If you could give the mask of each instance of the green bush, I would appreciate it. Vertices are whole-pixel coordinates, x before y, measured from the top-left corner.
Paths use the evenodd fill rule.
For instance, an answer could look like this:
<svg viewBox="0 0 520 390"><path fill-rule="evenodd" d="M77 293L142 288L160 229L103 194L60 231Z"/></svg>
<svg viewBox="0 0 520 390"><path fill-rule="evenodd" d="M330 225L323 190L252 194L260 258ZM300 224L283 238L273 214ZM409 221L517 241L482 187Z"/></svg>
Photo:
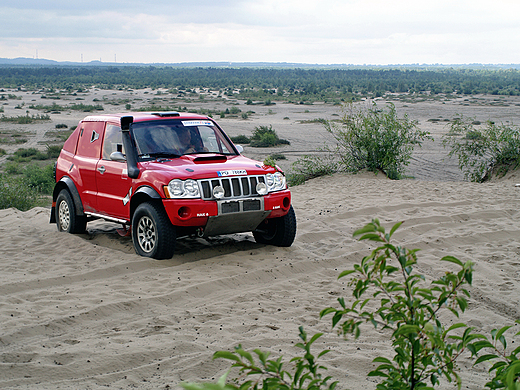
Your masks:
<svg viewBox="0 0 520 390"><path fill-rule="evenodd" d="M457 317L468 308L467 298L471 296L466 287L472 283L473 264L470 260L464 263L452 256L445 256L441 260L454 265L458 270L445 272L439 279L428 282L426 277L416 271L418 249L409 250L393 244L392 237L402 223L396 223L388 233L376 218L370 223L353 233L360 240L372 241L376 248L350 269L341 272L338 278L350 277L352 296L349 300L342 297L337 299L338 306L325 308L320 313L321 318L331 316L332 329L338 329L339 335L360 337L362 325L369 323L376 327L389 331L394 355L392 359L381 356L375 358L376 368L367 375L381 378L376 388L398 390L432 389L444 380L451 383L455 381L460 389L461 383L456 362L464 353L470 354L477 364L487 361L495 362L489 371L494 377L484 386L493 389L505 388L515 390L520 386L520 346L508 354L506 350L507 343L504 334L511 327L507 326L491 331L491 340L463 323L453 323L447 327L444 322L451 322L450 313ZM303 354L284 362L284 356L269 360L269 353L256 349L251 352L245 350L239 345L232 351L217 351L213 357L231 360L232 367L239 369L239 377L227 381L227 373L215 383L181 383L182 387L189 390L240 389L262 389L305 390L334 389L337 383L329 376L323 376L326 369L318 360L329 351L325 349L316 355L311 350L312 344L321 337L323 333L318 333L309 338L301 326L298 345Z"/></svg>
<svg viewBox="0 0 520 390"><path fill-rule="evenodd" d="M35 160L41 160L54 159L58 157L61 151L61 146L55 145L47 145L46 151L43 152L35 148L21 148L15 151L13 155L8 157L9 160L14 161L19 163L28 162Z"/></svg>
<svg viewBox="0 0 520 390"><path fill-rule="evenodd" d="M57 159L59 156L61 152L62 146L60 145L47 145L46 150L47 158L50 159Z"/></svg>
<svg viewBox="0 0 520 390"><path fill-rule="evenodd" d="M33 160L44 160L48 158L46 153L42 152L35 148L20 148L14 152L13 156L8 158L17 162L27 162Z"/></svg>
<svg viewBox="0 0 520 390"><path fill-rule="evenodd" d="M364 169L375 172L382 171L391 179L400 179L403 175L404 169L409 163L415 145L420 145L426 139L431 139L428 132L424 132L417 129L417 123L411 120L405 115L403 119L398 118L394 105L390 104L385 110L378 109L375 103L371 108L355 109L351 103L344 106L342 118L338 121L329 121L321 118L310 121L322 123L328 133L332 135L334 141L334 145L326 145L321 151L323 155L305 156L299 159L293 164L292 169L288 176L288 182L292 185L301 184L309 179L342 171L355 173Z"/></svg>
<svg viewBox="0 0 520 390"><path fill-rule="evenodd" d="M51 195L54 188L55 183L54 172L54 165L47 165L43 168L37 165L34 164L27 166L23 172L24 182L32 189L42 194Z"/></svg>
<svg viewBox="0 0 520 390"><path fill-rule="evenodd" d="M290 186L294 186L299 185L310 179L322 176L331 175L339 171L340 170L340 166L335 156L329 153L321 155L305 155L292 164L291 170L287 176L287 181Z"/></svg>
<svg viewBox="0 0 520 390"><path fill-rule="evenodd" d="M280 153L274 153L269 156L270 158L276 161L279 160L285 160L287 159L286 156Z"/></svg>
<svg viewBox="0 0 520 390"><path fill-rule="evenodd" d="M45 202L39 194L28 186L23 180L22 178L10 176L9 175L0 173L0 209L4 209L13 207L25 212L33 207L45 205Z"/></svg>
<svg viewBox="0 0 520 390"><path fill-rule="evenodd" d="M10 161L7 161L3 166L3 171L8 174L11 175L17 175L22 173L21 165L18 163Z"/></svg>
<svg viewBox="0 0 520 390"><path fill-rule="evenodd" d="M284 139L279 138L276 132L272 127L272 125L268 126L270 127L264 126L257 126L253 132L250 144L254 147L271 147L283 144L289 145L291 143Z"/></svg>
<svg viewBox="0 0 520 390"><path fill-rule="evenodd" d="M475 120L461 117L453 121L450 125L450 131L443 139L443 146L450 148L449 156L457 155L459 168L463 171L466 179L475 182L482 182L490 179L493 175L502 176L511 169L517 168L520 163L520 130L517 126L500 124L500 126L488 120L484 128L475 128Z"/></svg>
<svg viewBox="0 0 520 390"><path fill-rule="evenodd" d="M239 136L231 137L232 142L236 144L248 144L251 142L250 138L245 135L237 135Z"/></svg>
<svg viewBox="0 0 520 390"><path fill-rule="evenodd" d="M50 120L50 117L47 115L36 115L28 116L30 115L21 116L7 117L3 115L0 117L0 121L4 122L8 122L20 124L29 124L38 121Z"/></svg>

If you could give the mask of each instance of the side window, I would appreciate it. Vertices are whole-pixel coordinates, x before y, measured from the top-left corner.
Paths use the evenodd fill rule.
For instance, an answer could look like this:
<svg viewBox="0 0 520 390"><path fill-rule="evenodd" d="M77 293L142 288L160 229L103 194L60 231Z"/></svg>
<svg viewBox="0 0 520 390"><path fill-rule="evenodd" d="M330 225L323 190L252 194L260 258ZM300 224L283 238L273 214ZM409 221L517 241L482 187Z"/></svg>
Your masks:
<svg viewBox="0 0 520 390"><path fill-rule="evenodd" d="M118 151L124 154L124 150L122 141L122 137L121 128L118 126L107 124L105 131L105 136L103 144L102 158L109 161L111 153Z"/></svg>

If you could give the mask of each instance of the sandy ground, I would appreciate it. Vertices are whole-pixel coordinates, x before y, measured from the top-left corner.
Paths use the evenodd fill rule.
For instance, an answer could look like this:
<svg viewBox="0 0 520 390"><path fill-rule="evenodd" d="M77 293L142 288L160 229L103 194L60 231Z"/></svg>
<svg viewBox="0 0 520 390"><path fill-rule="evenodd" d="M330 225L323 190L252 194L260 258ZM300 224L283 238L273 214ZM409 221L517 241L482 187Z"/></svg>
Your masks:
<svg viewBox="0 0 520 390"><path fill-rule="evenodd" d="M212 353L241 344L248 349L259 348L292 357L296 352L298 326L304 325L308 332L321 331L326 333L315 347L332 349L322 360L343 389L375 389L376 381L365 376L373 368L372 359L379 355L391 356L388 334L365 327L359 340L344 341L330 329L330 319L319 320L318 311L334 304L338 296L350 297L347 280L336 280L338 274L360 260L374 247L354 240L351 233L376 217L388 228L398 221L406 221L394 238L409 248L420 248L418 269L429 278L439 277L449 266L438 259L451 254L463 261L474 260L476 267L469 308L461 320L485 332L514 322L519 317L520 234L520 176L514 174L494 183L478 184L463 182L454 161L445 160L445 152L435 141L416 152L408 173L417 180L392 181L369 174L324 176L292 189L299 232L291 248L278 248L256 244L250 234L222 236L209 240L179 239L177 253L171 260L155 261L135 255L130 239L117 236L116 226L99 220L88 225L88 235L61 234L49 222L49 209L38 208L23 212L12 209L0 211L0 388L29 389L176 388L180 381L210 380L219 377L229 366L225 361L212 361ZM230 135L250 134L255 126L272 124L280 136L291 140L291 146L281 149L287 156L286 167L300 155L311 152L324 143L324 134L320 124L304 124L298 121L316 118L335 118L340 108L330 105L278 105L268 107L255 105L250 119L225 118L219 121ZM436 137L447 131L445 126L427 119L451 118L460 112L483 121L491 119L518 123L517 101L510 98L497 104L476 99L444 102L395 102L399 113L406 112ZM51 114L52 122L23 126L0 123L1 130L22 130L34 134L26 146L44 146L46 133L58 122L74 126L84 113ZM465 389L481 389L487 378L485 364L475 369L464 358L460 363ZM22 101L8 101L4 115L14 115L14 105ZM38 98L21 91L26 105ZM246 154L262 157L264 151L246 149ZM104 104L108 111L119 111L123 108ZM209 102L208 106L226 107L224 102ZM21 145L0 145L11 152ZM98 100L109 92L95 91ZM446 315L447 324L458 320Z"/></svg>

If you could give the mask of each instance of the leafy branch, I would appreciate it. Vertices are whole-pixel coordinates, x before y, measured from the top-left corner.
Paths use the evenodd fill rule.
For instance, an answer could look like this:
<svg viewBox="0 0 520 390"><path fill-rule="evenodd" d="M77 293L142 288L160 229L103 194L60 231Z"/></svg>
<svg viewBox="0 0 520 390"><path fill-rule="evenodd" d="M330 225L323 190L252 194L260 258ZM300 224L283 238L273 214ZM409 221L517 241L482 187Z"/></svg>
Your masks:
<svg viewBox="0 0 520 390"><path fill-rule="evenodd" d="M392 331L392 344L395 354L392 360L380 356L373 361L381 364L368 375L385 378L380 388L399 389L413 389L426 386L427 379L433 387L438 384L440 375L450 381L461 381L456 371L455 361L472 341L484 337L473 333L471 328L462 323L455 324L446 329L437 316L443 307L457 316L467 308L468 291L463 287L472 281L473 264L470 260L464 264L453 256L447 256L441 259L461 267L458 272L449 272L428 286L424 286L425 280L424 276L413 272L417 261L417 249L411 250L391 244L391 237L402 224L397 222L387 234L376 218L371 223L353 233L358 239L376 242L380 245L352 269L341 272L339 278L351 276L350 285L354 287L352 294L355 299L349 306L342 297L338 299L340 309L330 307L320 311L321 318L332 313L332 327L340 326L339 332L345 336L349 334L359 337L361 324L368 322ZM369 304L376 299L376 308ZM363 299L368 293L372 296ZM460 336L461 327L465 329Z"/></svg>

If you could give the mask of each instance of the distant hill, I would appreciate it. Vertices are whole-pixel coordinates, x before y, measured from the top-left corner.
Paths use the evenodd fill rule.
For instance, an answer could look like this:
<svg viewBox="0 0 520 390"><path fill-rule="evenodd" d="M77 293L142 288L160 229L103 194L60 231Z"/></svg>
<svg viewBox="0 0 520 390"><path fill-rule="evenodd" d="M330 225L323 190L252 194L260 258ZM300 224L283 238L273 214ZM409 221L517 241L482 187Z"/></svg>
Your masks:
<svg viewBox="0 0 520 390"><path fill-rule="evenodd" d="M379 65L363 64L365 65L345 64L312 64L300 63L278 62L196 62L174 63L127 63L94 61L86 62L79 62L57 61L53 60L28 58L21 57L19 58L0 58L0 66L116 66L120 67L125 66L152 66L167 67L190 68L197 67L210 68L296 68L335 69L384 68L404 68L421 69L444 68L494 69L520 69L520 64L482 64L478 63L466 64L401 64Z"/></svg>

